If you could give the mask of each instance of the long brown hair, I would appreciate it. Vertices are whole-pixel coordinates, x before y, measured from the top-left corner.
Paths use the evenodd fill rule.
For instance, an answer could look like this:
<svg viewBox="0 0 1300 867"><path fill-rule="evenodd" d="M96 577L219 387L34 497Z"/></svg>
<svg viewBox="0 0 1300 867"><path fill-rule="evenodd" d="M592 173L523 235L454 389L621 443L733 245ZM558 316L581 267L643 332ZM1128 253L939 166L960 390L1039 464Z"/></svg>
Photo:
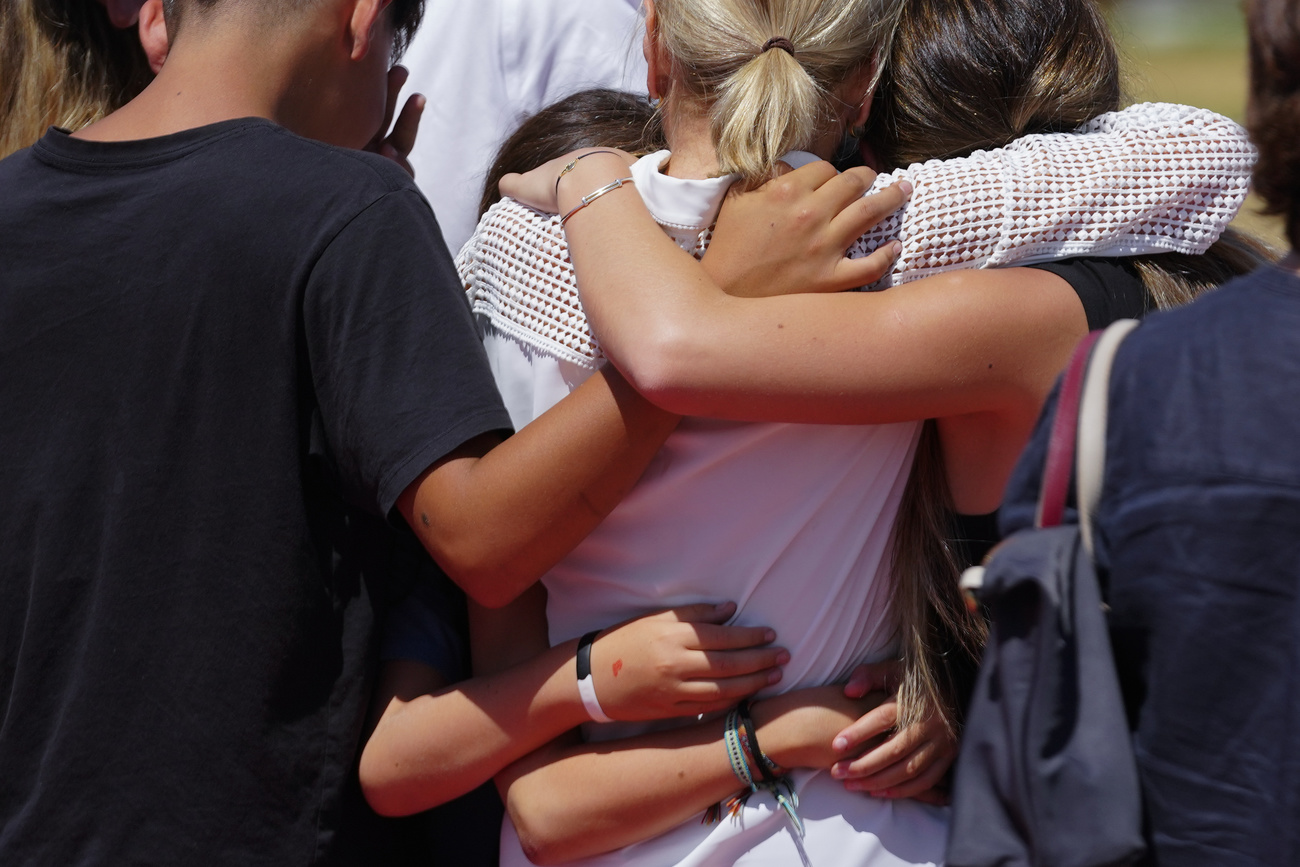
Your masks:
<svg viewBox="0 0 1300 867"><path fill-rule="evenodd" d="M929 159L964 156L975 150L999 147L1027 134L1070 131L1101 113L1118 109L1121 101L1118 55L1105 21L1093 0L907 0L872 106L872 115L864 141L881 166L904 166ZM900 634L905 675L899 694L904 723L920 719L937 709L955 726L961 670L972 670L986 632L981 618L968 612L957 589L959 563L947 540L953 537L953 509L934 421L925 424L893 536L894 614ZM1252 269L1265 259L1266 248L1247 237L1230 231L1203 256L1172 254L1142 257L1135 262L1151 297L1160 308L1185 303L1205 289Z"/></svg>
<svg viewBox="0 0 1300 867"><path fill-rule="evenodd" d="M0 158L34 143L50 125L76 130L107 115L138 94L153 76L134 30L123 30L113 27L103 6L93 0L5 0L0 5Z"/></svg>
<svg viewBox="0 0 1300 867"><path fill-rule="evenodd" d="M1248 126L1260 153L1254 176L1255 189L1269 205L1267 212L1284 216L1287 236L1292 248L1300 248L1300 10L1292 0L1251 0L1247 4L1247 19L1250 37L1250 99L1248 107Z"/></svg>

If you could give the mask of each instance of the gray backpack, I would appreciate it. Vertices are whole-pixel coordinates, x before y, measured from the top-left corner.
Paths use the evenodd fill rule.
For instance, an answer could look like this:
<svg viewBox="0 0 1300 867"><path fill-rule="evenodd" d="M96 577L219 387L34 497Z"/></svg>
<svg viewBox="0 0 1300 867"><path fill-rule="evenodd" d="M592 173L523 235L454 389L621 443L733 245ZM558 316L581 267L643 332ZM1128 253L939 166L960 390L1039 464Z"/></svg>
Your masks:
<svg viewBox="0 0 1300 867"><path fill-rule="evenodd" d="M949 867L1094 867L1131 864L1144 853L1140 789L1129 728L1113 662L1103 604L1092 557L1091 514L1099 498L1103 471L1109 373L1116 347L1137 322L1125 319L1083 341L1063 376L1034 527L1011 536L994 551L986 568L976 567L963 576L963 588L973 592L990 614L990 632L967 717L954 779L952 827L946 861ZM1061 525L1074 461L1077 429L1079 525Z"/></svg>

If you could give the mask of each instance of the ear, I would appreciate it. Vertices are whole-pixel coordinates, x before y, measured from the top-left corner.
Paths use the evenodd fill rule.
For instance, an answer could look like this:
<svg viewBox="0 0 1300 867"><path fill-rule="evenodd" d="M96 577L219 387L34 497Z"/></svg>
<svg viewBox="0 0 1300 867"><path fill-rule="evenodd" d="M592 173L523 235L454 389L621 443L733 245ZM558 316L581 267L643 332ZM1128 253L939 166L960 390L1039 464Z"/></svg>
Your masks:
<svg viewBox="0 0 1300 867"><path fill-rule="evenodd" d="M840 118L846 129L852 130L864 127L871 111L876 80L875 70L876 66L874 60L854 72L843 82L837 90L840 102L845 108Z"/></svg>
<svg viewBox="0 0 1300 867"><path fill-rule="evenodd" d="M152 71L156 75L162 68L169 51L169 40L165 25L162 0L145 0L139 11L138 35Z"/></svg>
<svg viewBox="0 0 1300 867"><path fill-rule="evenodd" d="M365 58L373 46L375 27L391 0L355 0L347 32L349 55L352 60L357 61Z"/></svg>
<svg viewBox="0 0 1300 867"><path fill-rule="evenodd" d="M670 65L659 40L657 15L654 0L642 0L645 11L645 35L643 41L643 52L647 65L647 93L652 100L662 99L667 93L671 80L667 73Z"/></svg>

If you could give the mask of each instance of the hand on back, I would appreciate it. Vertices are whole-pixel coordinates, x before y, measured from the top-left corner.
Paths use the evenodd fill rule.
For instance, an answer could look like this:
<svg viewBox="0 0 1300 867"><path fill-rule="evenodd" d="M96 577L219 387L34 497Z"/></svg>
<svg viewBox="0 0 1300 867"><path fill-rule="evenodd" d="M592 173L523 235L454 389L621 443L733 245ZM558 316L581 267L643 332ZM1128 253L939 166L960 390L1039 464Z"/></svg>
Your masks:
<svg viewBox="0 0 1300 867"><path fill-rule="evenodd" d="M753 297L848 290L873 283L889 272L902 247L896 242L885 245L863 259L846 259L846 251L861 235L903 204L911 192L909 184L895 184L869 196L864 195L876 178L873 170L858 167L839 174L828 162L816 162L785 173L753 191L730 194L724 202L703 264L714 281L730 295Z"/></svg>
<svg viewBox="0 0 1300 867"><path fill-rule="evenodd" d="M899 712L896 691L901 667L897 661L857 667L845 687L846 696L865 696L883 690L890 693L889 697L835 736L832 745L842 758L830 767L834 777L843 781L847 789L885 798L914 798L931 803L947 803L947 793L940 787L957 754L959 743L956 733L936 715L903 729L898 729Z"/></svg>
<svg viewBox="0 0 1300 867"><path fill-rule="evenodd" d="M605 713L614 719L647 720L695 715L725 709L764 687L778 682L789 655L785 649L770 645L777 635L767 627L722 626L735 612L735 604L728 602L720 605L704 604L688 605L628 621L601 632L591 647L591 665L597 696Z"/></svg>

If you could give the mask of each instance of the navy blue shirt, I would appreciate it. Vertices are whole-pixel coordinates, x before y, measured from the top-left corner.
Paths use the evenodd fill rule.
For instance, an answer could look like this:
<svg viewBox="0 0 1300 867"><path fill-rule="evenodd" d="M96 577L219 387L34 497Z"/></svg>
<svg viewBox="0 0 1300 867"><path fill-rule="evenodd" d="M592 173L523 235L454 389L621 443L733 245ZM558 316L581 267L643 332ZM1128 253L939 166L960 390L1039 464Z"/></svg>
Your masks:
<svg viewBox="0 0 1300 867"><path fill-rule="evenodd" d="M1097 562L1108 589L1114 650L1133 730L1154 863L1162 865L1292 865L1300 863L1300 536L1300 295L1300 277L1265 267L1175 311L1153 315L1119 349L1112 380L1105 484L1097 515ZM1001 519L1003 535L1031 526L1055 395L1009 484Z"/></svg>

